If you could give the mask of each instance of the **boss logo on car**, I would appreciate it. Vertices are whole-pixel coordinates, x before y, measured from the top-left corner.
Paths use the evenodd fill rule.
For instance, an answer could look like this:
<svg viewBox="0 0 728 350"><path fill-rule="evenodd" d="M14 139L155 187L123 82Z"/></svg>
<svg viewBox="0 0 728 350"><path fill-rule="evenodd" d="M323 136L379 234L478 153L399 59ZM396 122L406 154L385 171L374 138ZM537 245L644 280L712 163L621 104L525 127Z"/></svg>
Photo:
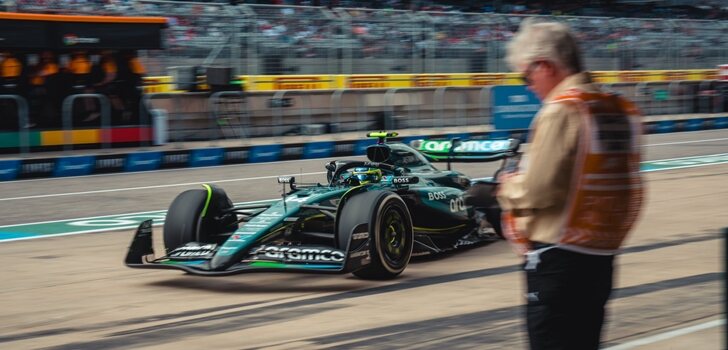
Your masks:
<svg viewBox="0 0 728 350"><path fill-rule="evenodd" d="M414 184L418 182L418 178L416 177L411 177L408 176L404 177L395 177L392 179L392 183L395 184Z"/></svg>
<svg viewBox="0 0 728 350"><path fill-rule="evenodd" d="M436 192L428 192L428 199L431 200L443 200L447 198L447 196L444 192L440 191Z"/></svg>
<svg viewBox="0 0 728 350"><path fill-rule="evenodd" d="M253 249L250 254L256 259L261 260L271 260L287 262L291 261L296 262L343 262L345 259L345 252L327 248L305 247L290 247L268 246L260 246Z"/></svg>

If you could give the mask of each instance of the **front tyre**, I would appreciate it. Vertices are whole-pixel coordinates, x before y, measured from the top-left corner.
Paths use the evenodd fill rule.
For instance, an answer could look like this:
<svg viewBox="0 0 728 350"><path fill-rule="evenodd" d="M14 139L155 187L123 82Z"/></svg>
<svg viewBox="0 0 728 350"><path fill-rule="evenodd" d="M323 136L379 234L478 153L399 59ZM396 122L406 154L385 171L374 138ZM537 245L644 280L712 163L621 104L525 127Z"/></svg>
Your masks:
<svg viewBox="0 0 728 350"><path fill-rule="evenodd" d="M185 191L178 195L171 204L166 214L163 230L164 244L167 252L193 241L199 241L198 233L200 232L201 218L202 212L207 199L207 191L199 189L195 189Z"/></svg>
<svg viewBox="0 0 728 350"><path fill-rule="evenodd" d="M363 268L352 273L356 276L365 279L384 280L393 278L402 273L408 264L411 257L414 245L414 235L412 221L408 208L402 199L394 193L383 191L378 191L374 194L375 198L370 212L369 232L371 236L370 251L371 262Z"/></svg>

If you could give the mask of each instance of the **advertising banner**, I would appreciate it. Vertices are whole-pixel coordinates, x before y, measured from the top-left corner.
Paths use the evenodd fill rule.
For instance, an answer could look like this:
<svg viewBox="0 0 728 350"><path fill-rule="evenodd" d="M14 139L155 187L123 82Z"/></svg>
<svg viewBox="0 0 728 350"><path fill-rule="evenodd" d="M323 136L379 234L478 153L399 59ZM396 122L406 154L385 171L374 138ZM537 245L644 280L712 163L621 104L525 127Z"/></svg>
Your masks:
<svg viewBox="0 0 728 350"><path fill-rule="evenodd" d="M162 152L140 152L138 153L134 153L128 154L127 158L125 162L124 171L146 171L159 169L161 165L162 157Z"/></svg>
<svg viewBox="0 0 728 350"><path fill-rule="evenodd" d="M494 125L496 130L503 130L526 129L530 126L531 121L541 106L540 102L534 94L527 90L526 86L520 85L512 86L497 86L492 89L492 95L493 115Z"/></svg>
<svg viewBox="0 0 728 350"><path fill-rule="evenodd" d="M192 167L209 166L213 166L222 164L224 157L224 149L220 148L206 148L204 149L195 149L191 151L190 156L190 160L189 165Z"/></svg>
<svg viewBox="0 0 728 350"><path fill-rule="evenodd" d="M95 165L95 156L74 156L72 157L63 157L57 159L53 175L54 177L71 176L78 176L91 174L93 172Z"/></svg>
<svg viewBox="0 0 728 350"><path fill-rule="evenodd" d="M0 181L4 181L13 180L17 177L20 169L21 161L19 160L0 160Z"/></svg>
<svg viewBox="0 0 728 350"><path fill-rule="evenodd" d="M251 147L249 157L249 163L264 162L271 162L279 160L281 153L282 146L278 144L274 145L267 145L255 146Z"/></svg>
<svg viewBox="0 0 728 350"><path fill-rule="evenodd" d="M313 142L305 144L303 154L303 159L309 159L330 157L334 151L334 142Z"/></svg>

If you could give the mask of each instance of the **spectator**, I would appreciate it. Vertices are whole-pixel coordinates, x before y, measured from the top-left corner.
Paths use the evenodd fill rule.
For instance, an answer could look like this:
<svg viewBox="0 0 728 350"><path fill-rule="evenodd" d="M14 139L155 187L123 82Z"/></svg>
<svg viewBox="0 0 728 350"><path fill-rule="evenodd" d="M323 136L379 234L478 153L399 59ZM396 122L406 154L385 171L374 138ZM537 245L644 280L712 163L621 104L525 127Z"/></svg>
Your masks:
<svg viewBox="0 0 728 350"><path fill-rule="evenodd" d="M106 50L101 53L99 65L101 75L100 76L100 81L95 82L93 86L96 93L105 95L109 100L111 104L111 108L112 118L116 119L115 116L121 115L124 110L123 102L120 97L120 90L118 78L118 66L116 58L111 50ZM93 121L99 117L99 113L95 113L85 120L85 122Z"/></svg>
<svg viewBox="0 0 728 350"><path fill-rule="evenodd" d="M58 79L59 75L59 67L56 56L51 51L44 51L41 55L40 61L35 67L31 75L30 81L31 89L30 95L31 103L31 114L36 115L30 119L38 122L39 125L50 127L55 127L61 124L60 117L61 102L60 88Z"/></svg>
<svg viewBox="0 0 728 350"><path fill-rule="evenodd" d="M1 76L0 89L0 95L20 95L24 97L24 86L22 77L23 73L23 66L20 60L11 52L2 52L0 59L0 72ZM18 129L18 107L14 101L4 99L0 101L0 115L3 115L0 119L0 130L13 130Z"/></svg>
<svg viewBox="0 0 728 350"><path fill-rule="evenodd" d="M535 24L527 19L507 48L507 59L512 68L522 73L524 82L544 103L531 126L531 141L521 171L501 176L498 200L505 212L503 217L504 233L526 260L523 267L526 276L527 292L526 320L531 349L562 349L583 350L598 349L606 304L613 286L613 260L623 240L635 222L641 206L642 186L639 171L641 121L634 107L622 98L601 92L583 70L581 54L575 38L566 25L552 22Z"/></svg>

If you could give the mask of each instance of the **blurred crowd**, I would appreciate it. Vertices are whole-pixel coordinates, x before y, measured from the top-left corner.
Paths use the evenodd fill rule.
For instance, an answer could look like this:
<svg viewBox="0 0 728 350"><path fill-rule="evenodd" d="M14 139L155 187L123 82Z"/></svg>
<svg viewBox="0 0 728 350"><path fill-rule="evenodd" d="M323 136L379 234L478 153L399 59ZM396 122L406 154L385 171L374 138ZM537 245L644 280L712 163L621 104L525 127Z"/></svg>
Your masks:
<svg viewBox="0 0 728 350"><path fill-rule="evenodd" d="M499 57L497 52L512 37L524 17L537 15L568 23L580 37L586 55L596 57L626 56L618 69L640 69L640 65L630 61L630 50L671 50L695 62L724 49L728 43L727 9L716 6L721 1L709 0L692 1L690 6L663 7L652 4L624 4L618 1L488 1L484 2L412 0L301 0L241 1L231 0L190 2L161 0L5 0L0 3L6 11L45 13L167 17L169 28L166 32L167 55L181 62L205 59L223 45L238 45L244 57L257 59L271 67L253 74L289 74L297 72L279 63L285 58L319 59L324 58L371 58L408 59L417 55L429 58L478 58L471 66L472 71L484 71L485 57ZM114 123L132 119L138 110L138 83L142 73L134 72L125 53L112 53L113 59L101 52L86 52L91 69L82 80L71 63L77 58L75 52L57 54L33 53L11 57L7 52L4 61L9 68L18 59L22 72L18 82L3 85L7 94L12 86L31 103L31 126L58 126L60 108L41 107L38 101L47 101L58 107L65 96L74 93L109 93ZM83 99L74 111L79 111L74 123L97 122L99 107L93 99ZM113 61L118 68L118 75L108 82L103 71L104 62ZM147 55L145 62L163 74L166 64ZM4 109L11 102L0 101Z"/></svg>
<svg viewBox="0 0 728 350"><path fill-rule="evenodd" d="M581 35L589 50L614 50L616 46L628 48L638 42L643 46L661 45L670 38L677 38L678 44L688 55L700 58L704 50L724 45L728 32L728 26L716 27L715 23L665 21L659 18L680 19L728 19L728 8L719 7L720 1L712 0L691 1L691 6L658 6L654 3L632 4L613 0L600 2L563 0L541 1L493 1L479 2L434 0L275 0L241 1L229 0L188 2L155 0L4 0L5 9L10 11L54 13L87 13L117 15L167 16L169 22L168 41L170 50L183 51L198 48L211 48L227 42L239 34L246 38L242 45L254 45L263 57L272 51L283 52L286 57L313 58L329 55L332 48L351 48L357 57L408 57L419 49L431 48L435 57L458 56L461 49L474 53L487 50L486 44L507 42L517 29L523 16L540 15L566 21ZM635 16L647 17L620 21Z"/></svg>

